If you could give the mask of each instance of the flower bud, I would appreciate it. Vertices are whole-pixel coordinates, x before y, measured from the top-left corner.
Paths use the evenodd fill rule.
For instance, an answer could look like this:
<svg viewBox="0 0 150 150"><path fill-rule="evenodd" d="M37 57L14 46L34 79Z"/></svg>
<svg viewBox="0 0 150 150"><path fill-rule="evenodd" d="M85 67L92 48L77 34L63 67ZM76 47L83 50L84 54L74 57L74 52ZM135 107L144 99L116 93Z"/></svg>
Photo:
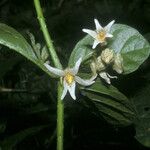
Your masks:
<svg viewBox="0 0 150 150"><path fill-rule="evenodd" d="M93 74L96 74L97 70L96 65L97 64L93 61L90 65L91 70Z"/></svg>
<svg viewBox="0 0 150 150"><path fill-rule="evenodd" d="M106 48L106 49L102 51L101 55L101 59L105 64L109 64L114 61L114 51L110 49Z"/></svg>
<svg viewBox="0 0 150 150"><path fill-rule="evenodd" d="M97 62L96 67L97 65L97 70L100 71L104 70L106 68L103 62L102 61L101 56L97 57Z"/></svg>
<svg viewBox="0 0 150 150"><path fill-rule="evenodd" d="M96 60L92 61L92 63L90 65L91 69L94 75L95 74L96 74L97 71L101 71L105 69L106 68L101 59L101 56L99 56Z"/></svg>
<svg viewBox="0 0 150 150"><path fill-rule="evenodd" d="M114 70L118 73L121 74L123 71L123 59L120 53L117 53L115 56L114 62L113 69Z"/></svg>

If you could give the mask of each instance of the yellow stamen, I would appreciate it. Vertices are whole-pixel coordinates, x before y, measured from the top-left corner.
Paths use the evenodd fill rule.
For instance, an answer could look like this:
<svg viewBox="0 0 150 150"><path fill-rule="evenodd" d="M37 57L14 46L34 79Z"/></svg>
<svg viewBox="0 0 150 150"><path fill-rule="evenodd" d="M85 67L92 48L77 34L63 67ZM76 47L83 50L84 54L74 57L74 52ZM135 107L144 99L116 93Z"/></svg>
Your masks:
<svg viewBox="0 0 150 150"><path fill-rule="evenodd" d="M102 30L97 34L97 36L98 40L104 42L106 37L106 31Z"/></svg>
<svg viewBox="0 0 150 150"><path fill-rule="evenodd" d="M67 72L64 78L68 85L71 85L73 83L74 79L74 75L72 75L72 74L68 72L68 74Z"/></svg>

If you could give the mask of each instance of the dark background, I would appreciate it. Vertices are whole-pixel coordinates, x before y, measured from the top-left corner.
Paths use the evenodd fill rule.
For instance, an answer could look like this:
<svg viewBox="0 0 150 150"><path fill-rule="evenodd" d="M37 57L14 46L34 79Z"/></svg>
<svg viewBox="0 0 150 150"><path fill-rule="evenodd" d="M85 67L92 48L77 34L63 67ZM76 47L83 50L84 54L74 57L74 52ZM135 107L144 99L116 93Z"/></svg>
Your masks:
<svg viewBox="0 0 150 150"><path fill-rule="evenodd" d="M0 88L7 88L6 92L1 89L0 96L0 139L5 147L10 143L14 143L12 147L13 150L41 150L55 149L56 145L56 135L55 131L56 127L56 98L55 81L52 80L33 64L18 54L17 54L2 46L0 56L0 66L3 74L0 77ZM116 23L126 24L135 28L143 35L149 38L150 30L150 0L66 0L41 0L41 3L48 27L57 50L58 54L61 59L62 64L67 65L68 58L74 46L79 39L83 38L85 34L82 32L82 28L87 28L94 29L94 18L97 18L103 26L107 25L110 21L115 19ZM128 149L130 148L140 150L147 149L134 139L135 133L134 124L126 127L121 127L107 123L103 118L94 115L81 105L79 101L73 101L70 99L65 102L65 117L64 144L65 150L76 149L86 150L121 149ZM29 38L26 33L28 30L33 33L37 42L44 46L45 42L37 20L34 6L32 0L0 0L0 22L4 23L14 28L24 35L29 42ZM121 91L129 97L132 97L134 92L146 84L146 80L140 77L144 74L148 72L148 61L143 66L142 72L138 71L128 76L125 76L121 83L121 84L113 83L119 87ZM47 126L35 133L28 132L26 136L23 138L22 132L26 129L42 125ZM14 91L8 91L8 89L13 89ZM126 83L123 82L126 78ZM7 147L6 150L10 150Z"/></svg>

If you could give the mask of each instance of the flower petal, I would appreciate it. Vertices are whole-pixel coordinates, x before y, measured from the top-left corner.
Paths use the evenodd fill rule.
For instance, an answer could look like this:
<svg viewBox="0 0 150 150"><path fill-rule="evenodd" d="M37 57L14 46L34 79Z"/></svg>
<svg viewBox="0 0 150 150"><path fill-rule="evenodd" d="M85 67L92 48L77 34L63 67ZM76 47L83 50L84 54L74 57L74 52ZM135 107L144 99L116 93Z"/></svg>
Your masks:
<svg viewBox="0 0 150 150"><path fill-rule="evenodd" d="M114 24L115 20L112 21L106 26L103 28L107 31L105 32L109 32L113 24Z"/></svg>
<svg viewBox="0 0 150 150"><path fill-rule="evenodd" d="M97 32L98 30L99 32L102 28L102 27L97 19L94 19L95 24Z"/></svg>
<svg viewBox="0 0 150 150"><path fill-rule="evenodd" d="M74 82L69 86L68 84L67 87L69 92L71 96L74 100L76 100L75 91L76 83Z"/></svg>
<svg viewBox="0 0 150 150"><path fill-rule="evenodd" d="M117 80L117 76L112 76L107 73L107 76L110 78L116 78Z"/></svg>
<svg viewBox="0 0 150 150"><path fill-rule="evenodd" d="M49 65L45 63L44 62L45 67L52 73L60 77L64 76L64 71L56 68L52 67Z"/></svg>
<svg viewBox="0 0 150 150"><path fill-rule="evenodd" d="M107 32L106 37L112 38L114 36L112 34L108 33Z"/></svg>
<svg viewBox="0 0 150 150"><path fill-rule="evenodd" d="M63 82L63 88L64 88L62 93L61 100L63 100L67 93L67 84L65 80Z"/></svg>
<svg viewBox="0 0 150 150"><path fill-rule="evenodd" d="M80 57L73 68L70 69L71 72L75 75L78 73L80 65L82 61L82 57Z"/></svg>
<svg viewBox="0 0 150 150"><path fill-rule="evenodd" d="M94 83L95 82L94 79L98 76L96 75L95 75L88 80L81 79L79 76L75 76L76 83L77 82L80 84L84 86L88 86Z"/></svg>
<svg viewBox="0 0 150 150"><path fill-rule="evenodd" d="M96 39L97 35L97 33L95 31L87 29L82 29L83 32L87 33L91 36Z"/></svg>
<svg viewBox="0 0 150 150"><path fill-rule="evenodd" d="M96 47L100 42L98 40L94 40L94 42L92 48L93 49L97 48Z"/></svg>
<svg viewBox="0 0 150 150"><path fill-rule="evenodd" d="M99 72L100 77L104 79L108 84L111 84L110 78L117 78L117 76L112 76L105 72L101 72L100 74Z"/></svg>
<svg viewBox="0 0 150 150"><path fill-rule="evenodd" d="M108 77L106 72L103 72L99 73L99 74L101 78L103 78L108 84L112 83L110 81L110 78Z"/></svg>

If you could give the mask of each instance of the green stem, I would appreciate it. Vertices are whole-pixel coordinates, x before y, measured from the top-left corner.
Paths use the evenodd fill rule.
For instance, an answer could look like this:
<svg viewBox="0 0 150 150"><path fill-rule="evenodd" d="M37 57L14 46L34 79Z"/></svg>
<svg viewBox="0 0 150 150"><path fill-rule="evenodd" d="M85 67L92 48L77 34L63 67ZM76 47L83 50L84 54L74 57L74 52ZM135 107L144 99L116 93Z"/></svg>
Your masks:
<svg viewBox="0 0 150 150"><path fill-rule="evenodd" d="M34 0L34 3L38 18L40 25L41 28L45 39L51 56L53 62L55 66L56 67L62 69L62 66L55 50L50 36L46 25L44 17L42 11L41 7L40 2L39 0ZM61 101L62 87L60 84L60 81L58 84L58 89L57 110L57 150L63 150L63 136L64 120L64 105L62 99Z"/></svg>
<svg viewBox="0 0 150 150"><path fill-rule="evenodd" d="M63 101L61 99L62 89L62 85L61 87L60 83L58 83L58 95L57 110L57 150L63 150L63 136L64 122L64 108Z"/></svg>
<svg viewBox="0 0 150 150"><path fill-rule="evenodd" d="M62 67L62 66L56 53L55 49L53 45L53 43L50 36L46 25L45 18L44 18L40 3L40 1L38 0L34 0L34 3L37 14L37 17L39 21L40 25L42 31L48 47L52 60L55 66L56 67L61 69Z"/></svg>

